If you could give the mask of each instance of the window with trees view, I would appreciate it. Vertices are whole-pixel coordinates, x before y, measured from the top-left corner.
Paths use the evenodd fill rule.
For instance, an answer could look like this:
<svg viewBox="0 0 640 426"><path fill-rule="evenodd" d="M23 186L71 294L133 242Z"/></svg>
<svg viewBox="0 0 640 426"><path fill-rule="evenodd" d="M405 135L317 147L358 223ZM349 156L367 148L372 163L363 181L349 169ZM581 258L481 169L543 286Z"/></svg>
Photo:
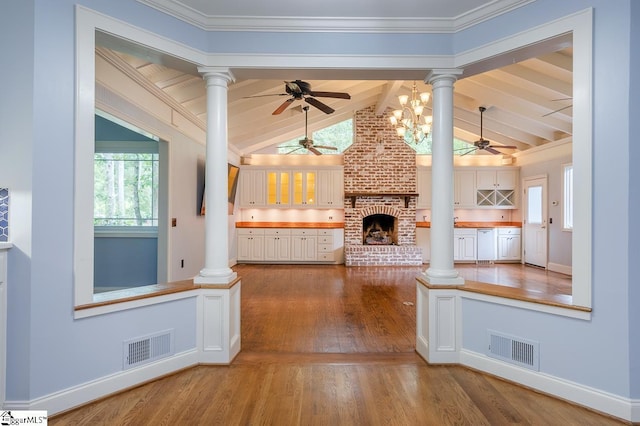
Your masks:
<svg viewBox="0 0 640 426"><path fill-rule="evenodd" d="M159 156L157 142L137 142L112 144L108 143L96 144L96 152L94 158L94 226L99 227L157 227L158 219Z"/></svg>

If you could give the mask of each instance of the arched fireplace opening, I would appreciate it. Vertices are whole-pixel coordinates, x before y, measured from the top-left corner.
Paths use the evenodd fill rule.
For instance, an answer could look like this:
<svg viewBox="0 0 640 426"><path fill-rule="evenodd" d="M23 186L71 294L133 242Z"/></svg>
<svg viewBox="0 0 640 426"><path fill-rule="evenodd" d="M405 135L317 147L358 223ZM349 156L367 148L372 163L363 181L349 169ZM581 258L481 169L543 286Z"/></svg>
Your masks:
<svg viewBox="0 0 640 426"><path fill-rule="evenodd" d="M363 218L363 245L398 245L397 228L397 218L393 216L385 214L373 214Z"/></svg>

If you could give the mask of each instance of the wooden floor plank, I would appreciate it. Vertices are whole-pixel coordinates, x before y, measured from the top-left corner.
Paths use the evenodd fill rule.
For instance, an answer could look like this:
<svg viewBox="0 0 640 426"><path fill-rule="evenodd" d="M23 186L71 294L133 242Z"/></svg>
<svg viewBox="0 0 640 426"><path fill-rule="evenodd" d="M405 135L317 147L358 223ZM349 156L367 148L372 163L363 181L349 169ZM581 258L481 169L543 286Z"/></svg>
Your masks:
<svg viewBox="0 0 640 426"><path fill-rule="evenodd" d="M603 426L625 424L620 421L461 366L428 365L415 351L415 277L424 269L420 267L349 267L330 265L239 265L234 268L242 278L241 313L242 350L230 366L198 366L50 418L50 425L191 425L195 424L218 425L491 425L521 424ZM499 269L473 265L459 268L470 279L505 280L504 285L521 286L527 291L545 291L557 295L567 291L567 277L543 271L522 269L521 265Z"/></svg>

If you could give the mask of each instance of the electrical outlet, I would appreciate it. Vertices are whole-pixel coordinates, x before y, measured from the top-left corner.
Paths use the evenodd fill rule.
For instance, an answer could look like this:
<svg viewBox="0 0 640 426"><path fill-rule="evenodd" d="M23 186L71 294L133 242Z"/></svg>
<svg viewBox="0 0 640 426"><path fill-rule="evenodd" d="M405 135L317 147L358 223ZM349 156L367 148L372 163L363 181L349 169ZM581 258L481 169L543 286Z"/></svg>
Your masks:
<svg viewBox="0 0 640 426"><path fill-rule="evenodd" d="M329 220L332 220L334 218L331 216L329 216Z"/></svg>
<svg viewBox="0 0 640 426"><path fill-rule="evenodd" d="M172 225L170 226L175 227L177 226L177 218L172 218L171 223Z"/></svg>

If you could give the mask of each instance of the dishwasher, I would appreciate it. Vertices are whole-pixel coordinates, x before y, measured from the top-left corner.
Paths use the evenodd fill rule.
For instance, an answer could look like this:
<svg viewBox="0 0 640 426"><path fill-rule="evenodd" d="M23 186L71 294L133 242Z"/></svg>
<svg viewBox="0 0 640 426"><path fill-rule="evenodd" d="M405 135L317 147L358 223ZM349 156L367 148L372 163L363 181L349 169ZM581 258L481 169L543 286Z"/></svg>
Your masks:
<svg viewBox="0 0 640 426"><path fill-rule="evenodd" d="M497 241L495 228L479 228L477 231L477 264L492 264L497 258Z"/></svg>

